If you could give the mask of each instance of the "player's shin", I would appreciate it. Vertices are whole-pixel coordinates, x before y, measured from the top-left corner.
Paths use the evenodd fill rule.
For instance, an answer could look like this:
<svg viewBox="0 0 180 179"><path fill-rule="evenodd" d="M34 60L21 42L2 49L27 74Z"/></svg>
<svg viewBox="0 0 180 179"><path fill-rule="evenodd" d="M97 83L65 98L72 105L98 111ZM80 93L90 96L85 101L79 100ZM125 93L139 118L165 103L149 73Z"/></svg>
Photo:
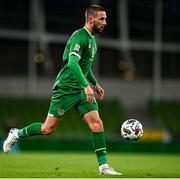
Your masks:
<svg viewBox="0 0 180 179"><path fill-rule="evenodd" d="M18 138L29 137L27 136L41 135L41 129L42 123L32 123L32 124L17 131L17 134Z"/></svg>

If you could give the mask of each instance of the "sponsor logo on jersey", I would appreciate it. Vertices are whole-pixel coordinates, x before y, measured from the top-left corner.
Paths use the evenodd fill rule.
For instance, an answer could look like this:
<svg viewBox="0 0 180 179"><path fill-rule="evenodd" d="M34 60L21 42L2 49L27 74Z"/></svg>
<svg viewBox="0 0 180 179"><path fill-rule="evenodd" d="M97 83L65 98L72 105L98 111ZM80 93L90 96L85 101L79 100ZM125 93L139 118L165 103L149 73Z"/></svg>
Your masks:
<svg viewBox="0 0 180 179"><path fill-rule="evenodd" d="M74 49L72 50L79 51L80 49L80 45L79 44L75 44Z"/></svg>

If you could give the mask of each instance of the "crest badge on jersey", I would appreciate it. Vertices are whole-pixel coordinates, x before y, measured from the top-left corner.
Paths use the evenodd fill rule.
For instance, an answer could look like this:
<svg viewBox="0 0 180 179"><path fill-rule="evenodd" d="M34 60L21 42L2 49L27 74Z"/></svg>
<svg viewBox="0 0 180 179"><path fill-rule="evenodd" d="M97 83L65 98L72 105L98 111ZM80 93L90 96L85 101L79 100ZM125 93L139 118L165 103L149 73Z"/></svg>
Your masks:
<svg viewBox="0 0 180 179"><path fill-rule="evenodd" d="M60 108L58 109L58 113L61 117L64 113L64 110Z"/></svg>
<svg viewBox="0 0 180 179"><path fill-rule="evenodd" d="M80 49L80 45L79 44L75 44L74 49L72 50L79 51Z"/></svg>

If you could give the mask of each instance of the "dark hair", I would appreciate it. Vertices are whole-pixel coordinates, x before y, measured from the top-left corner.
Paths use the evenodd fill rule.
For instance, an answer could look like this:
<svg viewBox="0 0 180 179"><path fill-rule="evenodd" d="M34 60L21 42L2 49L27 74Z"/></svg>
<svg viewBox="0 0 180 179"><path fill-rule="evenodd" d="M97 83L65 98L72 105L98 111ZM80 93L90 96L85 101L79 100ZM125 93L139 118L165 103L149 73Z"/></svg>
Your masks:
<svg viewBox="0 0 180 179"><path fill-rule="evenodd" d="M96 12L101 11L105 11L105 8L101 6L97 5L90 5L86 10L85 15L86 19L88 16L94 16Z"/></svg>

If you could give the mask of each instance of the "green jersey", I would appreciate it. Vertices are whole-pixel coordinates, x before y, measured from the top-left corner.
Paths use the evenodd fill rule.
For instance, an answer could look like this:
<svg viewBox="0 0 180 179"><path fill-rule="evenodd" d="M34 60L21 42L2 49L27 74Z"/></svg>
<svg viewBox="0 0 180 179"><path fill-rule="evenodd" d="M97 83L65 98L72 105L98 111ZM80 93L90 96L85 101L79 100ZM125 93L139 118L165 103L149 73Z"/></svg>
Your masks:
<svg viewBox="0 0 180 179"><path fill-rule="evenodd" d="M83 84L72 71L68 66L68 62L70 57L72 56L76 56L76 59L72 59L74 60L78 60L78 65L79 65L82 72L81 75L85 75L84 76L87 81L88 74L91 70L92 63L94 60L97 49L95 36L92 36L89 31L85 28L81 28L73 33L67 42L64 52L63 57L62 69L61 70L57 76L55 81L54 88L57 86L63 89L71 91L71 92L83 89L84 88Z"/></svg>

